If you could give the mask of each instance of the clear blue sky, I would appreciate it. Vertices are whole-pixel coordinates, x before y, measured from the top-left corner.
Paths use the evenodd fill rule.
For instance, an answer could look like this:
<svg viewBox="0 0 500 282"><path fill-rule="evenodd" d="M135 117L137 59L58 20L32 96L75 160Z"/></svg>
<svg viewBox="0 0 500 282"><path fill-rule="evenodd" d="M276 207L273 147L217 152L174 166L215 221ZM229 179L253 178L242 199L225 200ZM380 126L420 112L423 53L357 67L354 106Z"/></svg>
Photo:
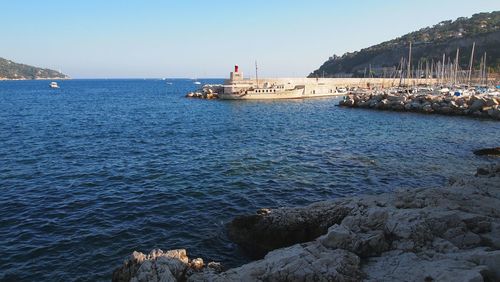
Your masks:
<svg viewBox="0 0 500 282"><path fill-rule="evenodd" d="M0 0L0 56L19 62L61 70L74 78L153 77L226 77L234 64L239 64L246 74L253 75L255 59L259 62L260 76L304 76L316 68L330 56L360 49L442 21L481 12L500 10L500 0L422 0L418 1L374 0L349 0L344 1L326 0L272 0L232 1L182 0L174 1L162 0Z"/></svg>

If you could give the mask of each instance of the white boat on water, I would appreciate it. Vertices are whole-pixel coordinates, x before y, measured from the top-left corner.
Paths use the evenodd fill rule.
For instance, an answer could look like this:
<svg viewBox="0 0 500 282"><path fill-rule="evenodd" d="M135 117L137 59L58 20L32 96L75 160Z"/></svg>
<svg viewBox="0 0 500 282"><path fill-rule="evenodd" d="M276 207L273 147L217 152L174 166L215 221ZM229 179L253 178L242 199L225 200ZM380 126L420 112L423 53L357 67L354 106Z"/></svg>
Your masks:
<svg viewBox="0 0 500 282"><path fill-rule="evenodd" d="M59 88L58 84L56 83L58 82L51 82L49 85L50 88Z"/></svg>
<svg viewBox="0 0 500 282"><path fill-rule="evenodd" d="M276 86L265 88L250 88L246 90L240 92L232 93L225 93L219 94L219 99L234 100L249 100L272 99L298 99L306 97L305 92L305 87L299 85L293 88L287 89L282 85L278 85L280 86Z"/></svg>
<svg viewBox="0 0 500 282"><path fill-rule="evenodd" d="M194 81L196 82L192 82L196 85L200 85L202 83L198 81Z"/></svg>

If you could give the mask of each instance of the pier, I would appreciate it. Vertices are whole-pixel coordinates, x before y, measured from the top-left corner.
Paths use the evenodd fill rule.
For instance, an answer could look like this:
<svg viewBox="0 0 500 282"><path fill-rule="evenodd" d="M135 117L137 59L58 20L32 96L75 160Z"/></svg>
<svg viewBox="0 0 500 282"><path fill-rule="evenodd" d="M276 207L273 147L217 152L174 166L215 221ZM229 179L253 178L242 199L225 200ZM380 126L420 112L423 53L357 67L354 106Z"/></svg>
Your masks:
<svg viewBox="0 0 500 282"><path fill-rule="evenodd" d="M271 92L291 90L300 88L304 90L301 97L306 98L326 96L341 96L346 95L349 91L361 89L384 89L402 86L407 87L415 87L423 85L433 85L438 83L438 79L432 78L408 79L402 80L399 78L257 78L244 78L243 74L236 65L234 71L230 73L230 78L224 81L223 85L206 85L196 91L189 93L185 96L191 98L216 99L225 94L242 95L256 89L263 92L262 99L266 99L267 93Z"/></svg>

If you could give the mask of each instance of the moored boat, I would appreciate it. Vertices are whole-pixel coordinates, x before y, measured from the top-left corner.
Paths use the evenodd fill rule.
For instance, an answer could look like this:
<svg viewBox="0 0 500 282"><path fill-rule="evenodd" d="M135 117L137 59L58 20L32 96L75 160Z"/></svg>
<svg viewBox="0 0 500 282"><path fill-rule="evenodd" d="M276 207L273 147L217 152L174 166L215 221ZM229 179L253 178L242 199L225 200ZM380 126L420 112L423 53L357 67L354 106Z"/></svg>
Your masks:
<svg viewBox="0 0 500 282"><path fill-rule="evenodd" d="M225 93L219 94L219 99L236 100L247 100L270 99L296 99L305 97L305 88L302 86L296 86L291 89L286 89L282 86L275 86L267 88L251 88L239 92L231 93Z"/></svg>

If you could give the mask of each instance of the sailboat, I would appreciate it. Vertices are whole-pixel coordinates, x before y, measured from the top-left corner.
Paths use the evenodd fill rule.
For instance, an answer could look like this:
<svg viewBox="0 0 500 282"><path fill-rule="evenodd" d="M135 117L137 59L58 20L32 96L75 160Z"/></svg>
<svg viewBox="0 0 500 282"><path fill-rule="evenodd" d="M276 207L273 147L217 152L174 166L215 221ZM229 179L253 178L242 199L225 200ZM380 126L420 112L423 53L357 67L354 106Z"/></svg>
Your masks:
<svg viewBox="0 0 500 282"><path fill-rule="evenodd" d="M198 85L202 84L201 83L199 80L198 82L198 78L191 78L189 79L193 81L193 84Z"/></svg>

